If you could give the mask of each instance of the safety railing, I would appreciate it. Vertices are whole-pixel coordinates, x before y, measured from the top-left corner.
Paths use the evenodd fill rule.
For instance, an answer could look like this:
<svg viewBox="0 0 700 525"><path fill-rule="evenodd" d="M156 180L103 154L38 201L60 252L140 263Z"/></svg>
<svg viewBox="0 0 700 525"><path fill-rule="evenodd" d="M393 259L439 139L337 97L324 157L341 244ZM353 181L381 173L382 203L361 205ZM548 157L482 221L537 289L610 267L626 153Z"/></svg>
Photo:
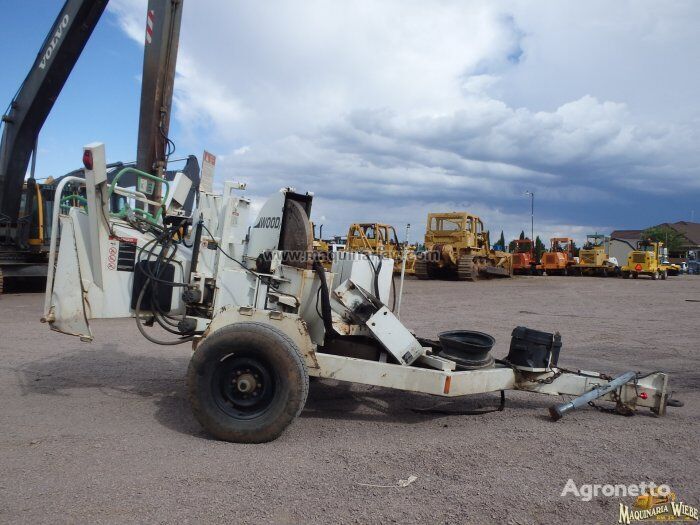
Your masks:
<svg viewBox="0 0 700 525"><path fill-rule="evenodd" d="M126 167L117 173L111 183L108 190L108 194L109 200L115 194L133 198L134 200L153 207L156 213L151 213L147 209L143 209L129 206L128 201L124 207L117 211L112 211L112 215L118 218L124 219L133 214L141 216L144 220L157 224L161 218L165 207L170 190L170 185L168 181L159 177L150 174L131 167ZM119 180L128 173L136 174L137 178L137 188L141 180L151 181L152 185L147 192L120 187L118 185ZM146 193L152 194L156 184L160 184L165 187L165 191L160 200L157 201L147 198Z"/></svg>
<svg viewBox="0 0 700 525"><path fill-rule="evenodd" d="M51 303L51 294L53 287L53 283L55 272L56 250L59 234L59 213L62 206L54 206L52 211L51 228L52 235L51 236L47 272L47 278L44 311L44 315L48 317ZM55 193L56 197L60 198L64 189L67 184L72 183L85 184L84 178L73 176L67 176L60 180L56 188Z"/></svg>
<svg viewBox="0 0 700 525"><path fill-rule="evenodd" d="M74 194L70 194L72 195L67 195L60 198L59 204L62 212L67 213L71 207L82 207L87 213L87 207L88 203L86 198L80 195Z"/></svg>

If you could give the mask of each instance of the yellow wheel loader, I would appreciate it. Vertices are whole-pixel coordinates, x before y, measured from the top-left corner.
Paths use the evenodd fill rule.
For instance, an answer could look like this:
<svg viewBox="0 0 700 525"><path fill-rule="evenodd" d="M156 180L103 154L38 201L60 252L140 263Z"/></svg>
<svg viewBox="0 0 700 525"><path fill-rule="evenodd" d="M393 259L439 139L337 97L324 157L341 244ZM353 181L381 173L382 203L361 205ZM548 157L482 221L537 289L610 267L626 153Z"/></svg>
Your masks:
<svg viewBox="0 0 700 525"><path fill-rule="evenodd" d="M512 256L506 252L490 249L489 231L485 230L481 219L466 212L452 212L450 213L432 213L428 215L425 243L426 250L417 256L415 267L415 274L420 279L451 278L468 281L474 281L481 277L512 277L513 273Z"/></svg>

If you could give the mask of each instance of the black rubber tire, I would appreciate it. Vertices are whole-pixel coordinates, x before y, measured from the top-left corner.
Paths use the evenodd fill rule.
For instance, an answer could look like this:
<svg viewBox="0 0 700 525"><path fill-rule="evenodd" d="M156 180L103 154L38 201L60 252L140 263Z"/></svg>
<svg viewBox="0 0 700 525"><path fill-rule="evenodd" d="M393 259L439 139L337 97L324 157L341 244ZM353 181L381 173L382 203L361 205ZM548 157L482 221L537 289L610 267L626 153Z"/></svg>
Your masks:
<svg viewBox="0 0 700 525"><path fill-rule="evenodd" d="M624 272L623 270L622 275L622 277L625 279L629 279L630 277L630 273L628 272Z"/></svg>
<svg viewBox="0 0 700 525"><path fill-rule="evenodd" d="M309 387L309 376L301 353L293 341L282 332L266 324L251 322L233 324L220 329L210 335L199 345L190 362L187 375L188 396L195 417L209 434L221 440L243 443L260 443L275 440L301 412L305 404ZM233 387L229 387L229 380L235 377L234 367L246 366L251 362L261 365L263 374L268 380L259 382L264 385L258 405L263 405L257 412L244 413L251 408L237 406L230 395L242 395Z"/></svg>

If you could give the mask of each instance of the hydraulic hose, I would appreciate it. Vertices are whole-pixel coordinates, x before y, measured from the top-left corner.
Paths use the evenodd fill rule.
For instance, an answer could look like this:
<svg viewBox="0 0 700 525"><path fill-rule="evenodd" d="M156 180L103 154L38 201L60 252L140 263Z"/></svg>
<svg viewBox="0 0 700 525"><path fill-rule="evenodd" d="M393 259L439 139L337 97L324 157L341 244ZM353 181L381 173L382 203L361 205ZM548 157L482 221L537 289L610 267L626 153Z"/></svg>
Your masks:
<svg viewBox="0 0 700 525"><path fill-rule="evenodd" d="M313 263L313 268L319 276L320 282L321 304L321 315L324 325L325 332L324 341L335 337L339 335L334 329L332 321L332 312L330 304L330 297L326 279L325 269L319 260L315 259Z"/></svg>

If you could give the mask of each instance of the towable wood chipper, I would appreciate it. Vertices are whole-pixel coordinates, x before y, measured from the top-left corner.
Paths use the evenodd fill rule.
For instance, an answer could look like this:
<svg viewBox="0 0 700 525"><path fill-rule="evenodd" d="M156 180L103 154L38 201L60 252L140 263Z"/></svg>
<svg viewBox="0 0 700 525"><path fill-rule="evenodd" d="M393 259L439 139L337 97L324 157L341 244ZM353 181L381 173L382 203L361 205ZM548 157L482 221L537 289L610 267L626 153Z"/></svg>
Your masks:
<svg viewBox="0 0 700 525"><path fill-rule="evenodd" d="M439 341L417 338L388 308L393 264L377 267L378 256L339 253L329 273L314 257L310 214L313 195L284 188L269 198L253 221L249 222L250 201L240 194L245 185L227 182L221 195L200 191L196 210L188 216L181 202L190 185L184 176L170 182L132 168L124 168L110 184L106 178L104 145L92 143L84 149L85 178L62 182L56 190L59 197L68 182L83 184L85 203L54 209L44 320L53 330L92 341L89 320L99 318L135 318L137 328L149 342L165 345L191 343L194 351L187 374L187 393L195 416L207 431L219 439L240 442L263 442L277 438L304 408L310 377L329 378L450 398L479 393L518 390L544 394L582 396L568 403L551 406L553 419L593 399L612 401L618 411L628 413L644 407L661 416L670 404L666 373L629 374L613 378L597 372L569 371L558 366L561 337L516 327L507 360L497 360L489 354L493 340L489 335L462 330L440 334ZM162 186L158 199L118 184L129 173L142 183ZM113 207L115 194L124 197L118 210Z"/></svg>

